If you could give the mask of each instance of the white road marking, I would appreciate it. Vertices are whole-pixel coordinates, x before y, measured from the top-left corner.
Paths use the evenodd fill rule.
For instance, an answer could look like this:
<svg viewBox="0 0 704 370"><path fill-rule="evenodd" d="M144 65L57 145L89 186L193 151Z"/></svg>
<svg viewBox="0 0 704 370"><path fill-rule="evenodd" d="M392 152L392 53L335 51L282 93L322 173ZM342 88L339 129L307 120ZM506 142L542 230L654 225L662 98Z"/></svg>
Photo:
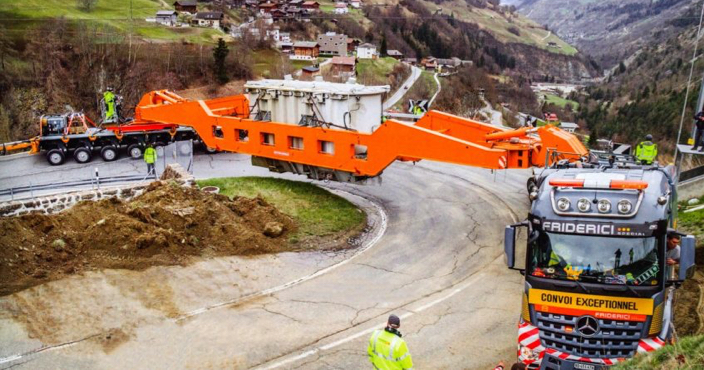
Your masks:
<svg viewBox="0 0 704 370"><path fill-rule="evenodd" d="M319 352L329 350L338 346L345 344L370 333L379 328L384 326L385 322L382 321L369 328L363 330L328 344L319 346L296 355L256 369L266 370L278 368L311 356ZM411 309L407 312L399 316L402 319L406 319L414 315L445 301L449 299L473 285L481 279L486 277L486 273L482 272L472 276L458 287L451 288L447 294L417 308Z"/></svg>
<svg viewBox="0 0 704 370"><path fill-rule="evenodd" d="M293 280L281 285L243 296L234 299L200 308L189 312L179 317L172 320L179 321L204 313L213 309L234 304L244 300L256 297L269 295L289 288L323 275L335 269L348 263L376 245L383 236L387 228L388 218L385 212L381 206L374 202L357 195L338 189L328 189L335 192L344 193L349 196L365 200L373 206L380 217L380 226L376 234L373 238L369 241L353 255L349 258L327 267L309 275Z"/></svg>

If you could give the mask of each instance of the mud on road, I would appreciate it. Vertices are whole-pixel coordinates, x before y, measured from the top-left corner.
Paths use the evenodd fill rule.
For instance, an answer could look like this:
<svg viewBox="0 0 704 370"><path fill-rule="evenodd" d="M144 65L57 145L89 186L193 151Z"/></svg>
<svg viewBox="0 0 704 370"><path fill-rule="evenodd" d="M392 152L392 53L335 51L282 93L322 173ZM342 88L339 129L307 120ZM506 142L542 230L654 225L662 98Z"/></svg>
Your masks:
<svg viewBox="0 0 704 370"><path fill-rule="evenodd" d="M0 219L0 295L4 295L83 271L108 268L138 270L157 265L183 265L202 257L230 255L250 255L281 252L295 249L288 243L287 236L298 229L294 219L281 212L261 198L236 197L232 199L222 195L212 194L166 182L155 182L150 185L143 194L128 201L109 199L98 201L84 201L64 212L52 215L34 214Z"/></svg>

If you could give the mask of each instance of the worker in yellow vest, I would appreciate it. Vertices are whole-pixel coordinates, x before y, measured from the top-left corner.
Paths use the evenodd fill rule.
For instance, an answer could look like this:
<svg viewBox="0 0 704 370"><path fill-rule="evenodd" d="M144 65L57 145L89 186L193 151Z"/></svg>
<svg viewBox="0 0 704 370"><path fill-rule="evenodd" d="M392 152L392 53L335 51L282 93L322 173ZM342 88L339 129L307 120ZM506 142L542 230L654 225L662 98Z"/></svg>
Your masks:
<svg viewBox="0 0 704 370"><path fill-rule="evenodd" d="M639 161L643 164L648 165L652 164L657 156L658 152L657 148L657 144L652 142L653 138L652 135L648 134L643 142L639 143L635 151L635 155L638 161Z"/></svg>
<svg viewBox="0 0 704 370"><path fill-rule="evenodd" d="M103 99L105 106L104 108L105 110L104 122L112 123L117 121L116 112L116 96L113 92L113 88L108 86L103 95Z"/></svg>
<svg viewBox="0 0 704 370"><path fill-rule="evenodd" d="M154 163L156 162L157 158L157 153L155 149L152 144L149 144L145 151L144 152L144 160L147 165L148 173L148 175L152 174L156 177L155 167Z"/></svg>
<svg viewBox="0 0 704 370"><path fill-rule="evenodd" d="M390 315L387 322L386 328L382 330L380 329L374 331L370 339L368 349L369 360L376 370L396 370L411 369L413 366L411 356L406 343L398 329L400 326L400 318L395 315Z"/></svg>

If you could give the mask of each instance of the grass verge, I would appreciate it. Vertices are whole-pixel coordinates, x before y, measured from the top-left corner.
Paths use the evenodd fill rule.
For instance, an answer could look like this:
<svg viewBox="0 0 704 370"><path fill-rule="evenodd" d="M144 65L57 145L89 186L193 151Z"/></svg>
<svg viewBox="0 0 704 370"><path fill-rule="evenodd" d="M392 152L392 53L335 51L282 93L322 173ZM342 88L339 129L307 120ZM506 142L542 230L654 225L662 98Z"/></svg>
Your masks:
<svg viewBox="0 0 704 370"><path fill-rule="evenodd" d="M198 181L198 186L216 186L220 188L220 193L229 197L238 196L253 197L260 195L282 212L294 218L299 226L298 232L290 237L290 241L295 243L312 237L328 237L351 231L360 231L366 225L366 215L352 203L319 187L309 183L272 178L248 177L239 177L235 178L228 178L210 179Z"/></svg>

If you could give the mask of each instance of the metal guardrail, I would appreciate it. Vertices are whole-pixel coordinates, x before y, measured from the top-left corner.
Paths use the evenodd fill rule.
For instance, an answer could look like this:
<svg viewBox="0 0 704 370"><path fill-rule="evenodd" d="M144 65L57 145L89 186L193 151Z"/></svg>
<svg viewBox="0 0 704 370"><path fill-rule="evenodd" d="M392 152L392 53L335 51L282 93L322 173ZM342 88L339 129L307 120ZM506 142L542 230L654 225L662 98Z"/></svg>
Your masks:
<svg viewBox="0 0 704 370"><path fill-rule="evenodd" d="M104 177L100 177L96 168L95 177L87 179L48 183L44 184L31 184L27 186L15 187L7 189L0 189L0 196L10 196L10 200L14 200L16 196L25 193L30 193L30 197L34 199L34 192L56 189L84 187L89 187L92 189L100 189L101 185L139 181L145 181L148 179L157 179L156 174L153 173L145 175L128 175Z"/></svg>
<svg viewBox="0 0 704 370"><path fill-rule="evenodd" d="M701 166L696 168L681 172L679 178L680 182L692 179L697 177L704 176L704 166Z"/></svg>

